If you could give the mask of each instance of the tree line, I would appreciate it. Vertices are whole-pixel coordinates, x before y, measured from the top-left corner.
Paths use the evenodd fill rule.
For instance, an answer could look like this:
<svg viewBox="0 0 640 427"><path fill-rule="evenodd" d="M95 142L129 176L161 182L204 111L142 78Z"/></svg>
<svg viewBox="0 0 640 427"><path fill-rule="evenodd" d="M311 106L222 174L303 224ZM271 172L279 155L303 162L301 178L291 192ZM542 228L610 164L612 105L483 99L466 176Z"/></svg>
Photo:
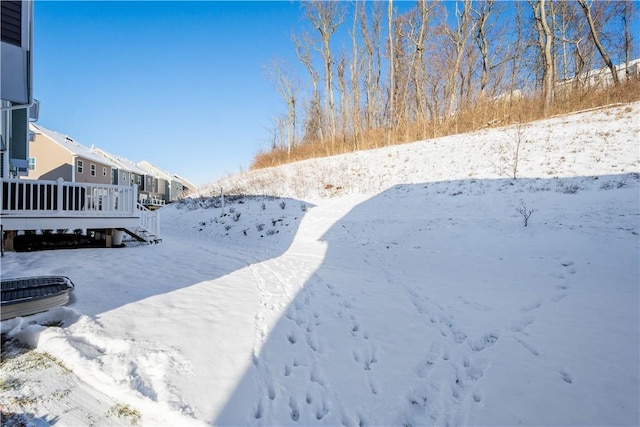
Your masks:
<svg viewBox="0 0 640 427"><path fill-rule="evenodd" d="M632 27L636 24L637 4L631 1L587 0L558 1L554 0L498 1L494 0L420 1L410 4L390 1L303 1L300 6L305 22L304 28L292 34L292 47L304 73L298 76L290 65L276 59L266 66L267 75L286 106L286 111L274 119L267 156L277 153L292 161L292 151L311 146L315 156L368 148L372 139L381 145L437 136L442 124L456 122L468 112L483 111L477 122L498 121L518 99L534 99L545 116L559 99L577 91L593 91L593 81L586 78L589 69L607 68L611 76L603 79L615 87L633 77L616 69L616 64L629 64L637 53ZM268 166L261 161L259 154L253 166ZM498 103L506 104L501 111L496 108Z"/></svg>

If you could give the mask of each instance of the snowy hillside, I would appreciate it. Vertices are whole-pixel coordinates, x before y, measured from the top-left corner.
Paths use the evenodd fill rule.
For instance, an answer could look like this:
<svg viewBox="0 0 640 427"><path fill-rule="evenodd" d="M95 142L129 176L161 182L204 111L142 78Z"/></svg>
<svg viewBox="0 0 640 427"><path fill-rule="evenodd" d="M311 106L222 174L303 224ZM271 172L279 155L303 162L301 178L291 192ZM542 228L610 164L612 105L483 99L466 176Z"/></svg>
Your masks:
<svg viewBox="0 0 640 427"><path fill-rule="evenodd" d="M226 191L225 201L205 195L162 208L162 245L7 254L2 260L2 278L40 274L65 274L77 285L71 305L45 314L1 322L8 340L0 370L0 407L6 419L33 425L289 425L293 426L482 425L639 425L640 177L640 103L503 129L495 129L245 173L215 184L210 192ZM518 137L517 178L512 179ZM30 352L18 347L20 342L37 348Z"/></svg>

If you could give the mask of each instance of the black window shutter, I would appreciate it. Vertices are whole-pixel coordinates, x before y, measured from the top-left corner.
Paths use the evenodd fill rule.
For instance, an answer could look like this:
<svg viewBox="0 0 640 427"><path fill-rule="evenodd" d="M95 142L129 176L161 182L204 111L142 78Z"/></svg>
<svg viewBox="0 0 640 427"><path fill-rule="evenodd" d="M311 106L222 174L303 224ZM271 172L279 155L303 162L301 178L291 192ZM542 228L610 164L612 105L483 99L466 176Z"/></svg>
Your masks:
<svg viewBox="0 0 640 427"><path fill-rule="evenodd" d="M21 46L22 42L22 1L1 0L0 5L0 9L1 21L0 25L1 31L0 30L1 41L15 45Z"/></svg>
<svg viewBox="0 0 640 427"><path fill-rule="evenodd" d="M27 160L28 148L28 117L27 108L22 109L16 109L12 111L12 131L10 143L10 153L12 159L18 159Z"/></svg>

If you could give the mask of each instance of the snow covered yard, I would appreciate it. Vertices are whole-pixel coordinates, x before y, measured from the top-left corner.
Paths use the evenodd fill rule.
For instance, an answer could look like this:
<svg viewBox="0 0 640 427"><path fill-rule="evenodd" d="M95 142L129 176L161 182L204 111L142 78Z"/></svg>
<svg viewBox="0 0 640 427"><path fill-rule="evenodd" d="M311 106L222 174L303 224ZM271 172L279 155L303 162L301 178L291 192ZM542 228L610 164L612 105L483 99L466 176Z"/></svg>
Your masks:
<svg viewBox="0 0 640 427"><path fill-rule="evenodd" d="M77 284L71 305L48 313L2 322L2 332L13 339L0 367L0 408L12 421L36 425L359 425L639 425L640 152L638 143L640 103L628 106L548 120L528 127L515 181L507 176L513 165L513 129L499 129L285 166L228 179L222 186L284 197L245 196L221 201L205 197L162 208L163 244L151 246L8 254L2 259L2 277L30 274L66 274ZM270 193L257 186L272 172ZM36 347L36 351L19 350L17 342ZM531 214L526 228L521 210Z"/></svg>

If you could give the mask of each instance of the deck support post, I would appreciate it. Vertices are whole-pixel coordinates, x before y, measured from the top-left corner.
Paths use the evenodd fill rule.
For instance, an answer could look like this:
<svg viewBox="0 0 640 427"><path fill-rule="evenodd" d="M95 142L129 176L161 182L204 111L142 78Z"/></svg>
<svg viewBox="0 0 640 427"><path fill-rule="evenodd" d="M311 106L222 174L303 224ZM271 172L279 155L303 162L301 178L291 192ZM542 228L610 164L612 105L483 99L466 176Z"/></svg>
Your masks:
<svg viewBox="0 0 640 427"><path fill-rule="evenodd" d="M17 231L11 230L4 231L4 232L2 237L4 246L4 250L9 251L14 251L14 239L17 235Z"/></svg>

